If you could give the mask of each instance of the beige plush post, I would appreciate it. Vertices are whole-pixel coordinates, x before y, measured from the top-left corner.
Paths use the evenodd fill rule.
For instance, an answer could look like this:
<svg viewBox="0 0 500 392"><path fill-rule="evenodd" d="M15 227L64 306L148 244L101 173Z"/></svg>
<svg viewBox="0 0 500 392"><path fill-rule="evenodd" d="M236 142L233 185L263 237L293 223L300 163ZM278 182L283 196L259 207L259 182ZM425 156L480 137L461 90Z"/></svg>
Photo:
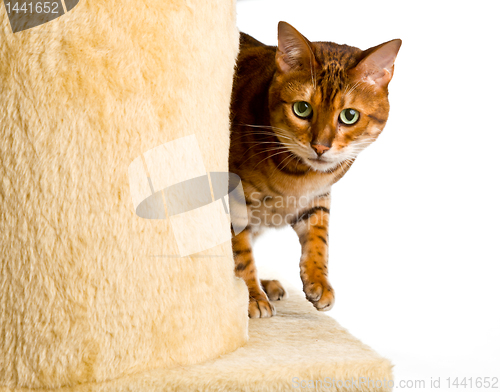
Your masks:
<svg viewBox="0 0 500 392"><path fill-rule="evenodd" d="M228 353L243 345L247 338L247 291L243 282L234 278L229 242L189 257L180 257L170 220L147 220L136 215L129 180L129 165L137 158L160 145L188 135L195 135L206 171L227 171L228 147L228 113L233 67L238 45L233 1L179 0L83 0L69 13L39 27L13 34L2 3L0 13L0 387L53 387L108 380L150 369L193 364ZM182 170L183 162L167 162L167 170ZM198 222L204 227L212 222Z"/></svg>

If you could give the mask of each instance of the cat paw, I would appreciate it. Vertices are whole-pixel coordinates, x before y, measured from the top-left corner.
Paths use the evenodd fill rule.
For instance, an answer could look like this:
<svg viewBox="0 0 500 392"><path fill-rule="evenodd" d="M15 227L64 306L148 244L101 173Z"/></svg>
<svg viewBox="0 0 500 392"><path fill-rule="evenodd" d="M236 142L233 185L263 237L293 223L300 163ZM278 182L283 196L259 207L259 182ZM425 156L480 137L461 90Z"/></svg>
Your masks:
<svg viewBox="0 0 500 392"><path fill-rule="evenodd" d="M333 306L335 301L335 297L333 288L326 282L324 283L318 283L312 282L304 285L304 291L308 300L315 306L317 310L324 311L330 310Z"/></svg>
<svg viewBox="0 0 500 392"><path fill-rule="evenodd" d="M264 291L267 295L268 299L271 301L275 301L279 300L286 299L288 295L286 291L278 280L261 280L260 282Z"/></svg>
<svg viewBox="0 0 500 392"><path fill-rule="evenodd" d="M274 307L264 295L257 298L253 297L250 297L249 302L249 306L248 313L250 318L266 318L274 316L277 313Z"/></svg>

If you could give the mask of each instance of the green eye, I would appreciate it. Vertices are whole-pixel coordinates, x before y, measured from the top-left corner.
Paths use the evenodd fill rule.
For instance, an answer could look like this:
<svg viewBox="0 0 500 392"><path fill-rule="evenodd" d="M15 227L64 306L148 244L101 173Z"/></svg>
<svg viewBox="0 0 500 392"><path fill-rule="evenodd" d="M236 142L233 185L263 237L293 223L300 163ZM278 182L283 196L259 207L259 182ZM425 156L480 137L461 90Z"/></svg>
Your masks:
<svg viewBox="0 0 500 392"><path fill-rule="evenodd" d="M310 117L312 114L312 108L310 104L304 101L298 101L300 102L295 102L293 105L293 110L294 114L300 118L304 119Z"/></svg>
<svg viewBox="0 0 500 392"><path fill-rule="evenodd" d="M353 109L343 109L339 117L341 122L347 125L351 125L357 122L359 118L359 112Z"/></svg>

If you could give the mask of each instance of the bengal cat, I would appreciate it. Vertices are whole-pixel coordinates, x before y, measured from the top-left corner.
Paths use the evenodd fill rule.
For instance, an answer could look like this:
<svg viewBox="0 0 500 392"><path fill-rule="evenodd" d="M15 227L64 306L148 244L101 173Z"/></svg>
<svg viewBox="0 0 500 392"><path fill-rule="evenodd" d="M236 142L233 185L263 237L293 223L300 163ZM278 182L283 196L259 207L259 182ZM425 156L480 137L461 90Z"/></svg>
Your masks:
<svg viewBox="0 0 500 392"><path fill-rule="evenodd" d="M245 34L240 34L240 49L233 86L231 112L230 172L237 174L242 180L250 224L232 240L236 276L244 278L249 290L249 317L270 317L276 313L271 301L283 299L287 294L278 281L259 281L252 251L252 242L266 228L290 225L298 235L302 249L300 273L306 298L319 310L330 310L334 303L334 291L328 281L328 226L330 206L330 189L349 169L359 153L376 139L385 126L389 114L388 85L393 75L395 59L401 45L401 40L396 39L363 51L354 47L327 42L310 42L288 23L280 22L278 26L278 47L267 46Z"/></svg>

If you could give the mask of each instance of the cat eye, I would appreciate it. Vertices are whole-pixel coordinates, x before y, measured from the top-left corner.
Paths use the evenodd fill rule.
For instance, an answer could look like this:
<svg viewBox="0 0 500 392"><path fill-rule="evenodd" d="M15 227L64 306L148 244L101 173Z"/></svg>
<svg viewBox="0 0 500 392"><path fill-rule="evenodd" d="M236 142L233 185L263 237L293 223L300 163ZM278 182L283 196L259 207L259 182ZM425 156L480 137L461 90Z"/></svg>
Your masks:
<svg viewBox="0 0 500 392"><path fill-rule="evenodd" d="M298 101L300 102L295 102L292 107L293 107L293 111L295 115L302 119L304 119L309 118L312 114L312 106L308 103L304 101Z"/></svg>
<svg viewBox="0 0 500 392"><path fill-rule="evenodd" d="M351 125L357 122L360 116L359 112L353 109L346 109L342 110L339 117L341 122L347 125Z"/></svg>

